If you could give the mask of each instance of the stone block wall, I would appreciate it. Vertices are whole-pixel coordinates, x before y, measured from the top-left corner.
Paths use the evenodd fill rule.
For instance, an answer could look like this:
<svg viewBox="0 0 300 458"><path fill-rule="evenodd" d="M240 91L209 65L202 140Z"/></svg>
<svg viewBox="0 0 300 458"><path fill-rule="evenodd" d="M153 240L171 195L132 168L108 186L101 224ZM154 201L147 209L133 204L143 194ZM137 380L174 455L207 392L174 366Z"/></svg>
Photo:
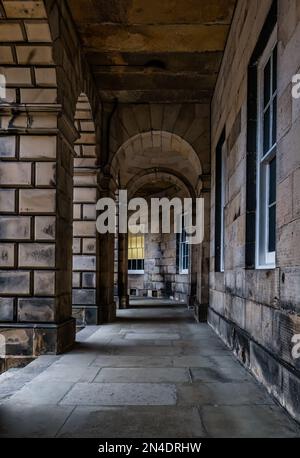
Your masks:
<svg viewBox="0 0 300 458"><path fill-rule="evenodd" d="M74 144L78 135L74 122L74 115L78 96L84 90L89 96L93 109L100 107L88 68L80 53L79 43L64 2L49 1L42 2L0 1L0 73L5 76L7 87L6 98L1 101L0 110L0 277L0 330L6 339L6 351L7 355L26 358L44 353L60 353L74 343L74 321L71 317L72 269L72 220Z"/></svg>
<svg viewBox="0 0 300 458"><path fill-rule="evenodd" d="M176 235L172 234L145 234L145 249L144 274L138 275L129 274L128 282L129 294L131 289L137 289L137 296L164 297L177 299L175 300L186 302L189 294L190 286L190 275L179 273L176 261Z"/></svg>
<svg viewBox="0 0 300 458"><path fill-rule="evenodd" d="M277 182L277 242L276 269L256 270L247 268L246 247L247 196L246 192L247 172L247 132L248 66L272 4L267 0L262 2L251 2L239 1L237 7L212 105L212 170L210 302L209 321L211 325L230 347L237 356L295 418L300 419L299 395L300 387L300 360L292 357L292 336L300 333L299 287L300 283L300 230L298 189L300 184L300 159L298 142L300 103L292 98L291 91L292 75L299 73L300 61L298 49L300 34L300 1L278 0L278 85ZM215 260L214 228L215 218L215 151L224 126L226 130L227 160L227 178L228 200L225 210L225 273L214 272Z"/></svg>

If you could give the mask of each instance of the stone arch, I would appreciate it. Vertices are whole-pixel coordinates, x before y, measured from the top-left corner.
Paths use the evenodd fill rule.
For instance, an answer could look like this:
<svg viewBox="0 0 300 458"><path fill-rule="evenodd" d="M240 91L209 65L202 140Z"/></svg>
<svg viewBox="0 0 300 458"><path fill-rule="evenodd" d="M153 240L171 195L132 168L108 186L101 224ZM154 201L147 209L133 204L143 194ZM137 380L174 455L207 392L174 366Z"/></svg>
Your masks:
<svg viewBox="0 0 300 458"><path fill-rule="evenodd" d="M110 150L109 155L111 161L116 152L126 142L137 135L152 131L173 133L186 141L194 150L201 160L203 171L206 174L210 172L210 137L209 133L210 119L210 112L208 104L175 104L169 103L165 104L149 103L150 104L141 103L139 104L119 104L113 116L110 129Z"/></svg>
<svg viewBox="0 0 300 458"><path fill-rule="evenodd" d="M127 185L128 193L128 198L132 198L138 190L142 188L146 184L152 181L163 181L174 185L183 193L182 197L195 197L195 193L185 178L170 171L166 169L149 169L135 176L129 181Z"/></svg>
<svg viewBox="0 0 300 458"><path fill-rule="evenodd" d="M163 131L149 131L134 136L127 140L118 150L111 160L110 168L112 176L119 177L120 185L124 188L132 177L142 171L151 167L159 168L164 167L174 171L185 177L195 189L201 187L202 164L199 158L195 151L187 141L175 134Z"/></svg>

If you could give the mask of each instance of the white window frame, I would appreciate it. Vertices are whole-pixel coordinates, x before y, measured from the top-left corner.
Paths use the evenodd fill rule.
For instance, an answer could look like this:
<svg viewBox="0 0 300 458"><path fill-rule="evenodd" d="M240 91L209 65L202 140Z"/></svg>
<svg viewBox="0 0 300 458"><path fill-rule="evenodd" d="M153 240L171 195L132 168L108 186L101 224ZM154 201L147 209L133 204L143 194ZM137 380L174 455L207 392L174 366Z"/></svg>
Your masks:
<svg viewBox="0 0 300 458"><path fill-rule="evenodd" d="M181 230L179 240L179 274L184 275L190 274L189 273L189 266L187 269L183 267L183 246L186 245L188 246L188 264L190 264L190 252L191 250L189 242L183 241L184 229L184 222L185 214L181 215Z"/></svg>
<svg viewBox="0 0 300 458"><path fill-rule="evenodd" d="M258 65L258 120L257 143L257 187L256 191L257 195L256 222L256 269L272 269L276 267L276 251L272 252L268 252L269 220L269 185L269 165L276 156L277 143L273 144L268 152L264 154L264 108L264 70L278 42L277 35L277 26L276 26L260 59ZM270 123L270 135L272 134L273 122L273 110L271 110ZM271 85L271 100L270 107L279 90L272 94L273 89Z"/></svg>

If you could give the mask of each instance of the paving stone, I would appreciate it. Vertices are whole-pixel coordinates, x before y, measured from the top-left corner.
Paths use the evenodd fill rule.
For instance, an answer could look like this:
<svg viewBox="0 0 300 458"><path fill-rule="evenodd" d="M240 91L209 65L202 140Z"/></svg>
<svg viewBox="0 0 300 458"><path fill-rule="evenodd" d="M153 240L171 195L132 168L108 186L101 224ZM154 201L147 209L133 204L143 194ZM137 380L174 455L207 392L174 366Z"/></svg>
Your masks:
<svg viewBox="0 0 300 458"><path fill-rule="evenodd" d="M6 420L0 423L0 437L38 438L49 437L54 437L65 422L72 411L72 407L65 406L41 405L34 406L16 405L10 402L0 406L0 416Z"/></svg>
<svg viewBox="0 0 300 458"><path fill-rule="evenodd" d="M77 383L60 403L64 405L104 405L108 406L119 405L163 405L167 406L176 404L176 386L171 384L131 383Z"/></svg>
<svg viewBox="0 0 300 458"><path fill-rule="evenodd" d="M259 405L257 406L209 406L201 408L201 415L206 429L210 437L243 438L243 437L264 438L299 437L299 429L293 421L282 411L280 407L272 406Z"/></svg>
<svg viewBox="0 0 300 458"><path fill-rule="evenodd" d="M128 355L121 356L111 355L109 356L100 356L95 359L92 364L98 367L133 367L145 367L149 362L149 356L126 356ZM173 358L168 356L151 356L151 367L172 367L173 363Z"/></svg>
<svg viewBox="0 0 300 458"><path fill-rule="evenodd" d="M126 333L125 339L144 340L176 340L180 339L180 335L178 334L172 333L174 334L168 333L149 333L143 333L136 332L132 333Z"/></svg>
<svg viewBox="0 0 300 458"><path fill-rule="evenodd" d="M55 381L48 381L47 383L41 382L35 382L34 380L25 386L9 399L15 404L33 404L38 405L43 404L47 404L51 405L56 404L65 396L72 386L72 382L67 382L61 381L58 383Z"/></svg>
<svg viewBox="0 0 300 458"><path fill-rule="evenodd" d="M204 367L200 368L190 368L191 373L192 381L212 382L216 382L229 383L235 381L249 381L253 382L253 378L241 367L230 368L212 367Z"/></svg>
<svg viewBox="0 0 300 458"><path fill-rule="evenodd" d="M182 405L216 405L244 405L267 404L274 404L274 402L264 389L254 382L245 381L239 382L229 382L225 383L223 381L219 382L209 382L205 383L195 382L191 385L184 385L178 386L178 402Z"/></svg>
<svg viewBox="0 0 300 458"><path fill-rule="evenodd" d="M113 383L117 382L128 383L175 383L190 382L189 374L186 370L178 368L165 368L143 367L141 368L103 368L94 380L94 382L109 383L109 382Z"/></svg>
<svg viewBox="0 0 300 458"><path fill-rule="evenodd" d="M66 382L70 382L74 383L79 381L86 382L92 381L96 376L100 368L92 367L88 367L80 365L62 364L53 364L36 377L34 381L39 383L42 382L47 382L47 380L55 381L59 382L61 381Z"/></svg>
<svg viewBox="0 0 300 458"><path fill-rule="evenodd" d="M58 437L72 437L121 438L135 437L140 438L201 438L206 436L202 426L197 409L194 408L180 409L171 406L166 409L165 407L121 408L99 408L77 407L59 433Z"/></svg>

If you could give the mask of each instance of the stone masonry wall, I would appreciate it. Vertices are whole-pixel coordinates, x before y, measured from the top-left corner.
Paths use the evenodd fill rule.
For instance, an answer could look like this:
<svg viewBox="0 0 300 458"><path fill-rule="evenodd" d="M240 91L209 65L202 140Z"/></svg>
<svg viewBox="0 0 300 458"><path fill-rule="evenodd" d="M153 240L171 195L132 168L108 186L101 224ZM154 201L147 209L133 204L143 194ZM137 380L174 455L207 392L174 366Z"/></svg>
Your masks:
<svg viewBox="0 0 300 458"><path fill-rule="evenodd" d="M237 356L295 418L300 419L299 393L300 389L300 361L292 358L292 335L300 333L300 201L299 197L300 171L299 141L300 103L291 97L291 81L294 74L299 73L300 59L299 49L300 31L300 2L295 0L278 0L278 97L277 172L277 249L276 270L257 270L245 269L246 219L246 209L247 99L247 75L249 62L271 5L271 1L247 2L242 0L238 3L212 105L212 169L211 236L210 306L209 319L210 324L231 348ZM225 273L214 273L215 149L225 125L226 133L228 174L227 178L228 200L225 211Z"/></svg>
<svg viewBox="0 0 300 458"><path fill-rule="evenodd" d="M176 264L176 235L172 234L145 234L145 271L144 275L137 275L129 274L129 281L128 283L129 289L137 289L139 296L157 295L157 297L174 297L174 299L181 301L186 301L189 293L189 283L190 279L189 275L179 273Z"/></svg>
<svg viewBox="0 0 300 458"><path fill-rule="evenodd" d="M75 109L79 94L84 91L88 96L94 113L100 107L89 71L80 53L79 43L67 10L63 1L0 1L0 73L6 76L7 96L0 106L1 123L0 128L0 276L0 329L6 340L6 353L13 356L31 357L43 353L58 353L71 346L74 340L74 322L71 318L72 259L72 219L74 142L78 136L74 123Z"/></svg>

